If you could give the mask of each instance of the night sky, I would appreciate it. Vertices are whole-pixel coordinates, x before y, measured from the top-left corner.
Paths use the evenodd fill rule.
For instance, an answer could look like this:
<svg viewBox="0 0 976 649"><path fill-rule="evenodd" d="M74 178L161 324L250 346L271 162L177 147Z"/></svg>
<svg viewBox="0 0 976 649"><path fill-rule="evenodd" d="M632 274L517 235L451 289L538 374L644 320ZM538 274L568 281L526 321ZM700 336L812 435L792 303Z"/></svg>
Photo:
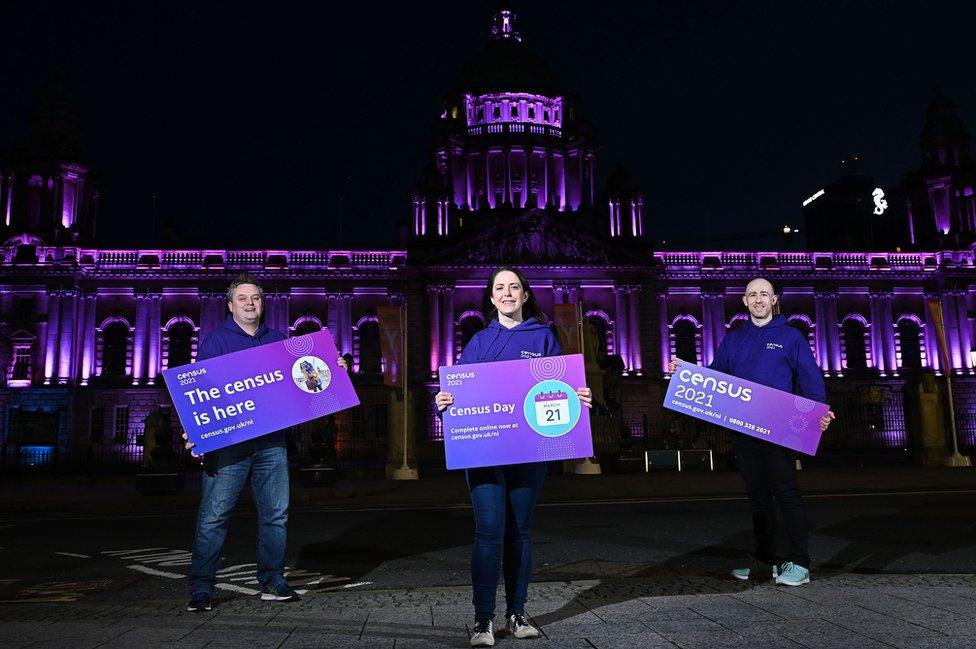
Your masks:
<svg viewBox="0 0 976 649"><path fill-rule="evenodd" d="M426 158L428 137L441 100L464 63L484 47L495 2L423 2L380 9L380 3L253 4L176 1L95 3L5 2L0 10L0 88L0 156L23 132L26 116L40 86L59 67L69 82L84 126L90 165L102 188L101 236L103 244L149 248L158 237L158 224L171 220L190 246L241 248L383 248L397 245L397 224L408 215L408 192ZM583 115L596 126L601 147L598 160L601 181L621 161L646 192L649 236L705 248L724 238L727 247L775 246L776 238L757 238L802 222L801 200L840 175L840 160L855 152L882 184L896 183L920 162L917 145L926 107L938 88L955 103L971 131L976 130L976 81L973 48L974 3L864 2L518 2L518 26L527 45L547 60L567 91L581 96Z"/></svg>

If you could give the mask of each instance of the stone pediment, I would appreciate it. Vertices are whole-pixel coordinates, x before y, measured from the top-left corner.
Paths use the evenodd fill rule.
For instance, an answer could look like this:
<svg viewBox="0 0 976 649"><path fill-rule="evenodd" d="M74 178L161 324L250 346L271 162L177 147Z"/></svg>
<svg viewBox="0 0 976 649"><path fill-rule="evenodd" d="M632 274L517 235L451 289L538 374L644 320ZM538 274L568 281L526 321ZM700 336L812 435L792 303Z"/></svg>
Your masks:
<svg viewBox="0 0 976 649"><path fill-rule="evenodd" d="M452 247L430 260L436 262L468 261L477 262L530 264L539 263L607 264L613 259L621 256L621 251L613 250L608 243L576 226L571 215L538 210L532 210L488 229Z"/></svg>
<svg viewBox="0 0 976 649"><path fill-rule="evenodd" d="M36 336L22 329L19 329L9 337L11 341L20 342L30 342L35 340L38 338Z"/></svg>

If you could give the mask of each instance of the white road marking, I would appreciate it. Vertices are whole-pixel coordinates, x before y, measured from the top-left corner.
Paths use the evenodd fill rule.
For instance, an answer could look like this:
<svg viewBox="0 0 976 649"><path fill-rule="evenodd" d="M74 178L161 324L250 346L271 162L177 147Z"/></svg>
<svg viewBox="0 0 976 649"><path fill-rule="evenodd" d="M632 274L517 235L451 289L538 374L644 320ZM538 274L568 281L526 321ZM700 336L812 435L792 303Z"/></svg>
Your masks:
<svg viewBox="0 0 976 649"><path fill-rule="evenodd" d="M231 584L220 583L216 583L215 587L223 590L227 590L241 593L251 595L256 595L260 594L260 591L255 590L242 587Z"/></svg>
<svg viewBox="0 0 976 649"><path fill-rule="evenodd" d="M128 565L127 568L150 575L155 576L165 577L173 579L184 579L187 577L182 574L162 571L136 564Z"/></svg>
<svg viewBox="0 0 976 649"><path fill-rule="evenodd" d="M135 555L164 550L168 548L158 547L152 547L150 548L146 548L123 550L118 550L102 551L102 554L110 556L114 556L123 557L129 555Z"/></svg>
<svg viewBox="0 0 976 649"><path fill-rule="evenodd" d="M55 556L56 555L79 558L83 558L87 559L92 557L89 555L76 553L66 552L54 552Z"/></svg>

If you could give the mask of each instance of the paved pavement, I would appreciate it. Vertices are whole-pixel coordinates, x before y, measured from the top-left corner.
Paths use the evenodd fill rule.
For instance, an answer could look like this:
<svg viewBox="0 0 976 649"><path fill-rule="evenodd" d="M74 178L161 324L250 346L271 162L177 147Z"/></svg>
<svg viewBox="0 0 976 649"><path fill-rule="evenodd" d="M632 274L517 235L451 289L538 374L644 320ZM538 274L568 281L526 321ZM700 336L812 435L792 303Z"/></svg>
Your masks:
<svg viewBox="0 0 976 649"><path fill-rule="evenodd" d="M725 576L735 551L748 545L748 511L736 473L664 473L650 476L550 477L536 519L536 581L531 585L528 613L544 637L523 642L500 636L496 646L613 648L820 647L976 648L976 526L971 515L976 503L976 471L893 469L806 470L802 476L810 510L815 562L812 583L798 588L736 581ZM0 648L257 647L465 647L472 615L466 569L471 526L463 485L455 475L411 483L359 480L300 499L290 526L290 581L307 593L296 604L261 603L256 594L253 563L253 515L244 506L233 523L213 612L185 613L187 541L192 529L194 493L149 502L131 495L125 481L96 483L89 494L54 483L40 487L42 508L13 505L5 483L0 494L0 590Z"/></svg>

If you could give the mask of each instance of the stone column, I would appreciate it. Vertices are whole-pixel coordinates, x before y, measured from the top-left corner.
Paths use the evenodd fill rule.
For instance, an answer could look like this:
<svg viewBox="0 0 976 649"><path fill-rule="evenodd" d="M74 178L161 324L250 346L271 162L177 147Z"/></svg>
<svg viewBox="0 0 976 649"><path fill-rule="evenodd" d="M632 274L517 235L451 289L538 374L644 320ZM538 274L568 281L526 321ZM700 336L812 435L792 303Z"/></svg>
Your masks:
<svg viewBox="0 0 976 649"><path fill-rule="evenodd" d="M581 287L577 284L567 284L568 296L568 303L573 304L579 303L581 299L580 297Z"/></svg>
<svg viewBox="0 0 976 649"><path fill-rule="evenodd" d="M973 348L972 333L966 306L967 293L964 291L957 290L952 292L956 308L956 316L958 328L958 347L960 351L961 367L971 372L974 368L972 357L970 352Z"/></svg>
<svg viewBox="0 0 976 649"><path fill-rule="evenodd" d="M630 327L630 347L631 365L636 374L642 375L642 363L640 339L640 323L639 298L640 286L631 286L628 290L628 311Z"/></svg>
<svg viewBox="0 0 976 649"><path fill-rule="evenodd" d="M54 290L48 292L47 306L48 310L44 361L44 385L50 385L55 372L58 350L58 337L60 330L60 308L61 290Z"/></svg>
<svg viewBox="0 0 976 649"><path fill-rule="evenodd" d="M633 369L631 362L629 339L630 339L630 332L629 319L627 311L628 302L626 298L626 287L618 285L614 287L615 309L615 314L614 318L615 326L616 347L617 353L621 356L627 373Z"/></svg>
<svg viewBox="0 0 976 649"><path fill-rule="evenodd" d="M883 326L880 337L885 361L885 366L890 376L898 373L897 358L897 352L895 340L895 330L893 318L893 291L881 291L880 296L879 312L882 326Z"/></svg>
<svg viewBox="0 0 976 649"><path fill-rule="evenodd" d="M77 311L79 291L75 290L67 290L62 292L61 301L61 309L59 345L58 384L66 384L73 381L73 364L75 336L78 316Z"/></svg>
<svg viewBox="0 0 976 649"><path fill-rule="evenodd" d="M206 335L219 326L223 320L223 314L227 312L226 301L226 295L222 293L204 292L199 293L200 304L201 310L199 330L199 340L202 342Z"/></svg>
<svg viewBox="0 0 976 649"><path fill-rule="evenodd" d="M556 305L563 304L567 303L567 289L566 285L554 283L552 288L553 292L553 304Z"/></svg>
<svg viewBox="0 0 976 649"><path fill-rule="evenodd" d="M441 359L440 330L441 324L440 301L440 295L441 291L440 287L431 284L428 288L430 327L430 373L431 377L437 377Z"/></svg>
<svg viewBox="0 0 976 649"><path fill-rule="evenodd" d="M701 314L702 330L702 361L704 365L710 364L714 359L717 348L724 334L724 292L715 290L702 290L700 294L702 310Z"/></svg>
<svg viewBox="0 0 976 649"><path fill-rule="evenodd" d="M93 292L86 292L83 297L85 320L81 357L81 384L86 386L94 370L96 335L96 329L99 325L96 321L96 314L97 294Z"/></svg>
<svg viewBox="0 0 976 649"><path fill-rule="evenodd" d="M148 318L148 345L147 368L147 384L154 385L161 368L161 308L162 294L158 292L152 292L147 295L148 302L147 306L149 311Z"/></svg>
<svg viewBox="0 0 976 649"><path fill-rule="evenodd" d="M836 302L838 295L837 291L816 291L815 296L815 304L817 311L817 326L816 330L818 349L823 351L823 357L820 362L823 370L832 373L842 373L841 355Z"/></svg>
<svg viewBox="0 0 976 649"><path fill-rule="evenodd" d="M443 328L444 350L442 357L444 365L454 365L456 352L455 349L455 321L453 297L454 286L445 286L443 289Z"/></svg>
<svg viewBox="0 0 976 649"><path fill-rule="evenodd" d="M327 308L326 313L326 326L329 330L338 349L340 344L339 340L341 333L339 329L340 316L339 311L339 303L338 295L334 293L326 293Z"/></svg>
<svg viewBox="0 0 976 649"><path fill-rule="evenodd" d="M352 353L353 349L352 320L352 304L353 294L348 292L340 294L340 301L341 305L340 314L340 329L342 332L342 341L339 350L341 354Z"/></svg>
<svg viewBox="0 0 976 649"><path fill-rule="evenodd" d="M659 308L659 340L661 356L661 371L664 376L668 374L671 352L670 348L669 323L667 304L667 296L666 292L658 292Z"/></svg>
<svg viewBox="0 0 976 649"><path fill-rule="evenodd" d="M136 308L132 360L132 384L137 385L143 382L145 377L147 338L149 323L149 294L145 292L137 292L135 296Z"/></svg>
<svg viewBox="0 0 976 649"><path fill-rule="evenodd" d="M888 369L886 366L886 360L883 353L883 348L882 335L883 329L881 313L881 294L877 292L869 292L869 305L871 318L870 327L871 358L874 366L881 375L888 375Z"/></svg>

